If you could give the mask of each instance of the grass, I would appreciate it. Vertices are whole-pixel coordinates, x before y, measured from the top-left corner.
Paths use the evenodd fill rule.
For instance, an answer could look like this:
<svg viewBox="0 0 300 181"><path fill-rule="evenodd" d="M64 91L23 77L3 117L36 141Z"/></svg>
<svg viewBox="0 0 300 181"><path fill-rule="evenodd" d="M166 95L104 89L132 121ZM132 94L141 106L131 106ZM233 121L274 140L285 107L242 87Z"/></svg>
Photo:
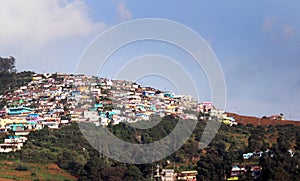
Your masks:
<svg viewBox="0 0 300 181"><path fill-rule="evenodd" d="M14 176L8 175L1 175L0 178L9 179L14 180L19 180L15 178L17 177Z"/></svg>
<svg viewBox="0 0 300 181"><path fill-rule="evenodd" d="M62 180L62 181L66 180L70 180L70 178L66 178L65 176L59 175L55 175L47 173L40 173L36 176L44 178L47 180Z"/></svg>
<svg viewBox="0 0 300 181"><path fill-rule="evenodd" d="M52 180L57 181L72 180L76 180L76 178L64 170L60 169L57 165L53 164L43 164L25 163L21 163L18 161L13 161L1 160L0 163L1 167L0 168L0 180L21 180L19 181L26 180L32 180L36 179L43 180ZM29 169L26 171L18 171L14 169L19 165L23 165L27 167ZM35 175L32 176L32 173L35 173Z"/></svg>

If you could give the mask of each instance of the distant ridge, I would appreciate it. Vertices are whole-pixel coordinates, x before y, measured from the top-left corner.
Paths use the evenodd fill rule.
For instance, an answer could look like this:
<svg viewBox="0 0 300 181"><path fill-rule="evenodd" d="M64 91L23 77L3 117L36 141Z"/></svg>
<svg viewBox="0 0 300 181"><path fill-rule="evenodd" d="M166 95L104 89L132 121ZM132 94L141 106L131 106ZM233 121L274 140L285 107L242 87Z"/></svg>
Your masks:
<svg viewBox="0 0 300 181"><path fill-rule="evenodd" d="M243 125L251 124L255 126L264 125L269 126L267 125L272 125L274 126L279 125L283 125L290 124L300 126L300 121L290 120L279 120L264 118L260 118L252 116L249 116L239 115L235 113L231 113L227 112L227 115L230 116L234 117L236 122L239 123Z"/></svg>

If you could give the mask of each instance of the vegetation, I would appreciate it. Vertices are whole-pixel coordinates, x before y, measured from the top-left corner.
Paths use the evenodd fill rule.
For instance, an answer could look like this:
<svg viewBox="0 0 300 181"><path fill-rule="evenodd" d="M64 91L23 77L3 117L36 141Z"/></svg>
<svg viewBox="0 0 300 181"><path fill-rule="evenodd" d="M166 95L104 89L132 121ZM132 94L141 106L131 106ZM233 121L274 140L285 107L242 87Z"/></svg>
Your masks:
<svg viewBox="0 0 300 181"><path fill-rule="evenodd" d="M16 72L15 65L15 59L14 57L4 58L0 57L0 95L14 90L24 85L25 85L32 80L32 77L34 73L30 71ZM2 100L0 103L0 108L4 106L5 104L5 100Z"/></svg>
<svg viewBox="0 0 300 181"><path fill-rule="evenodd" d="M20 161L16 160L13 161L1 160L0 175L0 180L50 180L63 181L70 180L68 181L76 180L76 177L73 176L66 171L65 171L54 164L50 163L50 164L28 163L24 163Z"/></svg>
<svg viewBox="0 0 300 181"><path fill-rule="evenodd" d="M15 65L15 60L16 60L13 56L9 56L11 57L5 58L0 57L0 72L6 72L10 73L12 72L16 72Z"/></svg>
<svg viewBox="0 0 300 181"><path fill-rule="evenodd" d="M151 176L153 168L158 164L167 168L174 168L174 164L166 164L168 159L171 163L175 163L175 170L198 170L198 180L222 180L226 174L228 176L233 165L246 164L242 157L243 153L251 152L260 150L265 152L268 148L270 151L259 159L248 160L248 164L256 164L262 166L262 180L300 180L300 127L296 127L291 125L271 126L260 126L256 127L249 125L245 126L239 125L235 127L230 127L226 125L222 125L217 135L207 148L200 150L198 146L200 138L205 126L205 122L200 120L193 134L183 147L167 158L158 162L152 164L136 165L125 164L117 162L99 154L85 139L75 122L69 126L65 126L58 130L51 130L47 128L30 133L29 139L22 149L14 153L4 153L0 154L0 159L8 161L19 160L27 168L27 163L49 164L53 163L66 170L80 180L148 180ZM148 130L141 130L134 128L122 123L116 126L109 125L109 130L121 139L129 142L138 143L149 143L160 139L171 131L177 123L176 119L172 117L166 117L156 126ZM242 179L247 180L251 180L251 175L245 175ZM295 154L292 158L288 150L293 149Z"/></svg>

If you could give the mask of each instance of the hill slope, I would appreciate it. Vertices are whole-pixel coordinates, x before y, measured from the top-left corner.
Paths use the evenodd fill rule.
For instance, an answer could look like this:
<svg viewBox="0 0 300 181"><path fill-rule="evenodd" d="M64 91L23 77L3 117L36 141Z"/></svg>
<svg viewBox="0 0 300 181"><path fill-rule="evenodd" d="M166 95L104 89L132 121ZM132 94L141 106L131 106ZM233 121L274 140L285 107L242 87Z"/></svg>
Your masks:
<svg viewBox="0 0 300 181"><path fill-rule="evenodd" d="M246 116L240 115L233 113L227 113L227 115L235 118L236 122L237 122L244 125L251 124L255 126L260 126L258 125L264 126L262 125L266 126L273 125L273 126L278 125L284 125L288 124L300 126L300 121L288 120L277 120L265 118L259 118L252 116Z"/></svg>
<svg viewBox="0 0 300 181"><path fill-rule="evenodd" d="M262 165L262 173L261 177L265 180L269 179L276 180L282 180L282 173L287 179L300 180L300 169L295 166L300 162L300 127L291 125L261 126L255 127L252 125L240 125L232 127L222 124L217 134L210 144L205 149L200 150L198 146L207 120L199 120L192 136L178 151L164 159L153 164L137 165L123 164L110 159L100 154L86 142L76 123L57 130L50 130L46 128L35 132L30 133L29 139L22 149L14 153L0 154L1 163L7 163L7 160L17 164L16 160L20 160L22 164L28 165L30 168L34 168L36 164L45 169L39 170L33 169L29 171L39 174L45 171L50 175L54 172L46 168L57 164L60 168L66 170L74 176L64 175L64 171L57 171L64 177L71 180L76 177L80 180L146 180L151 178L152 168L158 165L164 168L168 168L173 169L175 166L175 171L190 170L198 170L198 180L222 180L225 175L229 178L231 168L236 165L243 165L247 168L257 165ZM134 143L138 143L142 140L149 142L160 139L164 135L168 133L173 129L176 122L173 117L168 117L156 127L146 131L133 128L125 124L121 123L116 126L109 126L108 129L119 138ZM260 151L264 152L268 150L273 156L266 154L260 159L256 158L248 160L244 160L242 155L249 152ZM292 158L288 152L289 148L295 153ZM0 175L7 175L6 171L0 169ZM251 180L251 175L245 175L245 180ZM22 173L14 171L15 165L9 169L16 173ZM169 160L172 164L168 165L166 160ZM26 179L21 177L17 177L21 180Z"/></svg>

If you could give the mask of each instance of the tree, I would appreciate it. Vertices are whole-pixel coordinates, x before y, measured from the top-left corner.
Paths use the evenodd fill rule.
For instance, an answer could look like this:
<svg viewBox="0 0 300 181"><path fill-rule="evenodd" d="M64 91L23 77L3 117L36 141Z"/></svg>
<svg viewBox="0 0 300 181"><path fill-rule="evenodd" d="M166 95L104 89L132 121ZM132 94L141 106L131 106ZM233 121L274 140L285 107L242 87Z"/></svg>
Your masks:
<svg viewBox="0 0 300 181"><path fill-rule="evenodd" d="M4 58L0 57L0 72L7 72L11 73L12 72L16 72L15 65L15 58L12 56L8 57L10 58Z"/></svg>
<svg viewBox="0 0 300 181"><path fill-rule="evenodd" d="M287 172L281 167L277 167L276 171L275 169L274 180L288 180L289 176Z"/></svg>
<svg viewBox="0 0 300 181"><path fill-rule="evenodd" d="M69 171L69 172L74 174L77 173L80 168L84 165L82 155L75 151L71 151L70 149L65 149L60 153L59 154L57 158L57 163L59 166L60 167Z"/></svg>
<svg viewBox="0 0 300 181"><path fill-rule="evenodd" d="M127 168L125 175L125 179L123 180L129 180L127 181L134 180L142 180L143 176L143 175L139 168L134 165L129 165Z"/></svg>
<svg viewBox="0 0 300 181"><path fill-rule="evenodd" d="M97 155L95 154L89 158L86 164L85 164L83 169L80 174L82 176L77 180L102 180L103 176L103 172L106 167L107 167L106 163Z"/></svg>
<svg viewBox="0 0 300 181"><path fill-rule="evenodd" d="M223 179L224 167L223 163L222 158L217 155L213 153L211 154L203 155L197 163L197 168L196 168L198 172L198 180L221 180Z"/></svg>
<svg viewBox="0 0 300 181"><path fill-rule="evenodd" d="M34 178L38 175L34 172L32 172L31 175L31 180L33 180L33 178Z"/></svg>

